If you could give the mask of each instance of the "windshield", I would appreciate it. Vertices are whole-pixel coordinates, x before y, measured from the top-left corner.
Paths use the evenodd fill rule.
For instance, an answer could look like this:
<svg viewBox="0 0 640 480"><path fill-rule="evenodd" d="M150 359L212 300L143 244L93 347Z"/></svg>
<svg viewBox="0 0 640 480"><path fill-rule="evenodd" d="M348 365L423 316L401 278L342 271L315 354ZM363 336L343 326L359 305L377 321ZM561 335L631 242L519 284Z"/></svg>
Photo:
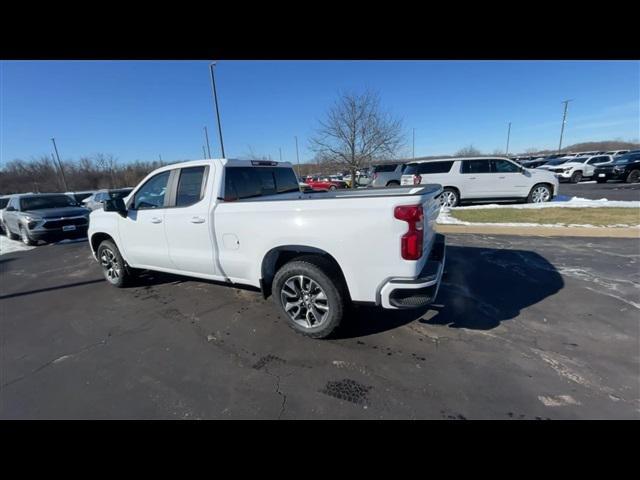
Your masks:
<svg viewBox="0 0 640 480"><path fill-rule="evenodd" d="M20 198L21 211L45 209L52 208L59 208L77 206L76 202L73 199L66 195L49 195L51 196L30 197Z"/></svg>
<svg viewBox="0 0 640 480"><path fill-rule="evenodd" d="M126 190L121 190L110 192L110 197L113 199L118 199L126 197L130 192L131 194L132 189L124 189Z"/></svg>
<svg viewBox="0 0 640 480"><path fill-rule="evenodd" d="M544 165L551 165L551 166L555 165L559 165L565 163L571 159L567 158L558 158L549 161Z"/></svg>
<svg viewBox="0 0 640 480"><path fill-rule="evenodd" d="M615 159L613 163L616 164L624 164L629 163L633 161L640 160L640 154L627 154L629 155L624 155L619 157Z"/></svg>

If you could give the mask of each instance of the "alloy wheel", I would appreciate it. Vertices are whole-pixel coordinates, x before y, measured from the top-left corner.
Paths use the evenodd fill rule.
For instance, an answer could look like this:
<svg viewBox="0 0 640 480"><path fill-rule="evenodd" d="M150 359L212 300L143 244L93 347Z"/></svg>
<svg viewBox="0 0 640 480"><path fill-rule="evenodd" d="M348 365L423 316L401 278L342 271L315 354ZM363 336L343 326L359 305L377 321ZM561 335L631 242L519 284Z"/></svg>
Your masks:
<svg viewBox="0 0 640 480"><path fill-rule="evenodd" d="M548 201L550 198L550 193L547 187L539 186L534 189L532 193L532 199L533 203L542 203Z"/></svg>
<svg viewBox="0 0 640 480"><path fill-rule="evenodd" d="M327 321L329 314L329 305L327 295L317 282L307 276L301 275L296 275L289 278L285 281L281 290L281 300L284 310L295 323L306 329L318 327Z"/></svg>
<svg viewBox="0 0 640 480"><path fill-rule="evenodd" d="M101 255L100 260L101 264L106 275L109 281L113 283L117 282L120 277L121 273L121 267L115 254L108 248L104 248Z"/></svg>

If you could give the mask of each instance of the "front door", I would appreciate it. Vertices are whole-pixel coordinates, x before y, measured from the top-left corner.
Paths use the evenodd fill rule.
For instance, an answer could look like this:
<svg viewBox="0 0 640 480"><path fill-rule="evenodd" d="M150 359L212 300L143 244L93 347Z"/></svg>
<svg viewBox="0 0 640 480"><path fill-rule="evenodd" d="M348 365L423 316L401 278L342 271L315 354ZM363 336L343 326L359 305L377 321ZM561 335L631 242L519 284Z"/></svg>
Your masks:
<svg viewBox="0 0 640 480"><path fill-rule="evenodd" d="M501 197L522 197L528 195L528 178L522 172L522 168L510 161L499 159L491 160L495 192L496 196Z"/></svg>
<svg viewBox="0 0 640 480"><path fill-rule="evenodd" d="M168 186L171 171L164 171L153 176L141 187L137 191L131 201L125 218L119 216L119 232L122 239L122 246L127 260L133 267L154 269L155 268L174 268L169 257L164 221L165 217Z"/></svg>

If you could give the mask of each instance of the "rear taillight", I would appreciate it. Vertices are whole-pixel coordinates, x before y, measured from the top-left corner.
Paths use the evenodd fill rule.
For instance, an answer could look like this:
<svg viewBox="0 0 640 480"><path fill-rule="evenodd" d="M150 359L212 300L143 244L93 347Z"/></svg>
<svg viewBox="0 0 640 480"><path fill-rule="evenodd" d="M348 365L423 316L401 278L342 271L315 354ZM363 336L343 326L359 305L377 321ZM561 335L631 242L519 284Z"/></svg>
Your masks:
<svg viewBox="0 0 640 480"><path fill-rule="evenodd" d="M421 175L414 175L413 180L413 184L416 185L422 184L421 183Z"/></svg>
<svg viewBox="0 0 640 480"><path fill-rule="evenodd" d="M399 206L394 209L394 218L404 221L408 223L408 231L401 238L401 255L403 259L410 260L417 260L422 256L423 244L423 236L424 220L423 209L421 205L413 205L409 206Z"/></svg>

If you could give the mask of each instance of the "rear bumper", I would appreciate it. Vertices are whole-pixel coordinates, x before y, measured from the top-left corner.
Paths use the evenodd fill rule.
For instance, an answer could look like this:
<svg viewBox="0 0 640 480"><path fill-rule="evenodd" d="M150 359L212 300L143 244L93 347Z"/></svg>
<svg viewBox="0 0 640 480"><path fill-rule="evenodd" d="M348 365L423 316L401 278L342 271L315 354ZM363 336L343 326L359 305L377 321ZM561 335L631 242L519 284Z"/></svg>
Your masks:
<svg viewBox="0 0 640 480"><path fill-rule="evenodd" d="M433 302L437 296L444 269L446 244L444 235L437 234L428 259L419 275L415 278L390 278L379 288L378 304L386 309L402 309L423 307Z"/></svg>

